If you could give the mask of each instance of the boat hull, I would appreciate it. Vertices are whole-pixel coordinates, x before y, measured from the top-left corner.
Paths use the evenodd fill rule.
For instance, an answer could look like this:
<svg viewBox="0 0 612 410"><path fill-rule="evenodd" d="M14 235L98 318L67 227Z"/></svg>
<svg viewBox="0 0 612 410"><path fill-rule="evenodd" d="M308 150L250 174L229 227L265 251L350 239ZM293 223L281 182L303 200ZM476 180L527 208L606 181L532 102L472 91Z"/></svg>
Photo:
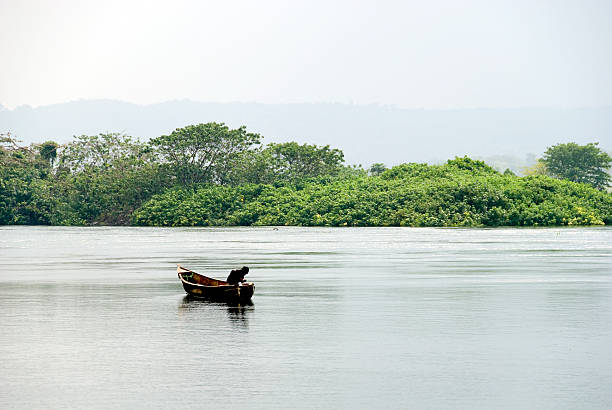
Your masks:
<svg viewBox="0 0 612 410"><path fill-rule="evenodd" d="M186 282L182 280L183 287L188 295L198 298L222 301L239 301L244 302L249 300L252 298L254 291L254 285L251 283L236 285L206 286Z"/></svg>

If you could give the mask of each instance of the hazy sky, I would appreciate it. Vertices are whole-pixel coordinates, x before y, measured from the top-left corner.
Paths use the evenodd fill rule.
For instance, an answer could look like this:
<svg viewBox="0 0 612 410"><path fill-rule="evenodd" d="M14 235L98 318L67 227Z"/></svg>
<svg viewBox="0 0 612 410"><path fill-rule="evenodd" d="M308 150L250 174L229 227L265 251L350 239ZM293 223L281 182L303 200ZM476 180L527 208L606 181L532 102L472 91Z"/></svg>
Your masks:
<svg viewBox="0 0 612 410"><path fill-rule="evenodd" d="M143 103L186 98L203 101L253 101L271 103L304 102L339 102L392 104L407 108L449 108L549 106L564 107L612 105L612 1L487 0L423 1L266 1L173 1L0 0L0 103L11 108L21 104L38 105L93 98L108 98Z"/></svg>

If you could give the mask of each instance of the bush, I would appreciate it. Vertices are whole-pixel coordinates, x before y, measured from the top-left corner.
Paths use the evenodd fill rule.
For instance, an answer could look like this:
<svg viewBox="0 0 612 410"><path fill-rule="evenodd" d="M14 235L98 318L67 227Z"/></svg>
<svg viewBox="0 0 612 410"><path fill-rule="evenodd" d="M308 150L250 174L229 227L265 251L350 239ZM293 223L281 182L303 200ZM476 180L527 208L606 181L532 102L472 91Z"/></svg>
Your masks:
<svg viewBox="0 0 612 410"><path fill-rule="evenodd" d="M215 225L287 225L310 226L529 226L596 225L612 223L612 196L585 185L543 176L518 177L508 174L502 175L482 162L458 157L444 165L404 164L385 171L379 176L365 176L277 187L269 185L248 185L235 187L205 186L193 192L178 189L154 197L133 214L133 223L139 225L176 226Z"/></svg>

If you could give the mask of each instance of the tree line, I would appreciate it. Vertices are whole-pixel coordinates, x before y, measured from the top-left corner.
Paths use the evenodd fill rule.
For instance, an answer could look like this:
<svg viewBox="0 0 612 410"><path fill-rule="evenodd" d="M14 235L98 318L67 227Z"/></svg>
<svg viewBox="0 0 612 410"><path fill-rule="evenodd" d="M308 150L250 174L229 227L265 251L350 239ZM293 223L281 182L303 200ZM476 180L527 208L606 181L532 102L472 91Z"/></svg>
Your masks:
<svg viewBox="0 0 612 410"><path fill-rule="evenodd" d="M595 145L559 144L546 150L534 176L518 177L510 172L500 173L480 161L460 157L443 165L405 164L388 169L381 163L375 163L367 171L360 166L346 166L342 150L295 142L263 144L261 135L247 131L245 127L231 129L221 122L186 126L146 142L118 133L76 136L68 144L60 145L52 141L22 147L11 134L0 135L0 224L84 225L88 224L182 226L205 225L429 226L584 225L612 223L611 195L605 191L609 184L610 157Z"/></svg>

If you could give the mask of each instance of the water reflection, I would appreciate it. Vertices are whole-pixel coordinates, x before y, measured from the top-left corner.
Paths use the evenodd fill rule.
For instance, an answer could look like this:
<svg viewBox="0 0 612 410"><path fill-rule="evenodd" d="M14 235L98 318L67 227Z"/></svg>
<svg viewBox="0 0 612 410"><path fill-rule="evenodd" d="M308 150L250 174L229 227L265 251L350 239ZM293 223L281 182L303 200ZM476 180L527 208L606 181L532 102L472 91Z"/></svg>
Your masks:
<svg viewBox="0 0 612 410"><path fill-rule="evenodd" d="M255 304L251 301L242 302L228 301L224 302L220 301L214 301L197 298L186 294L183 298L179 307L179 311L195 312L202 315L218 314L220 312L225 311L227 317L232 325L242 329L248 329L249 318L253 313Z"/></svg>
<svg viewBox="0 0 612 410"><path fill-rule="evenodd" d="M250 301L242 304L227 305L227 314L229 319L232 324L239 328L246 330L248 329L249 321L249 317L252 313L254 308L253 302Z"/></svg>

